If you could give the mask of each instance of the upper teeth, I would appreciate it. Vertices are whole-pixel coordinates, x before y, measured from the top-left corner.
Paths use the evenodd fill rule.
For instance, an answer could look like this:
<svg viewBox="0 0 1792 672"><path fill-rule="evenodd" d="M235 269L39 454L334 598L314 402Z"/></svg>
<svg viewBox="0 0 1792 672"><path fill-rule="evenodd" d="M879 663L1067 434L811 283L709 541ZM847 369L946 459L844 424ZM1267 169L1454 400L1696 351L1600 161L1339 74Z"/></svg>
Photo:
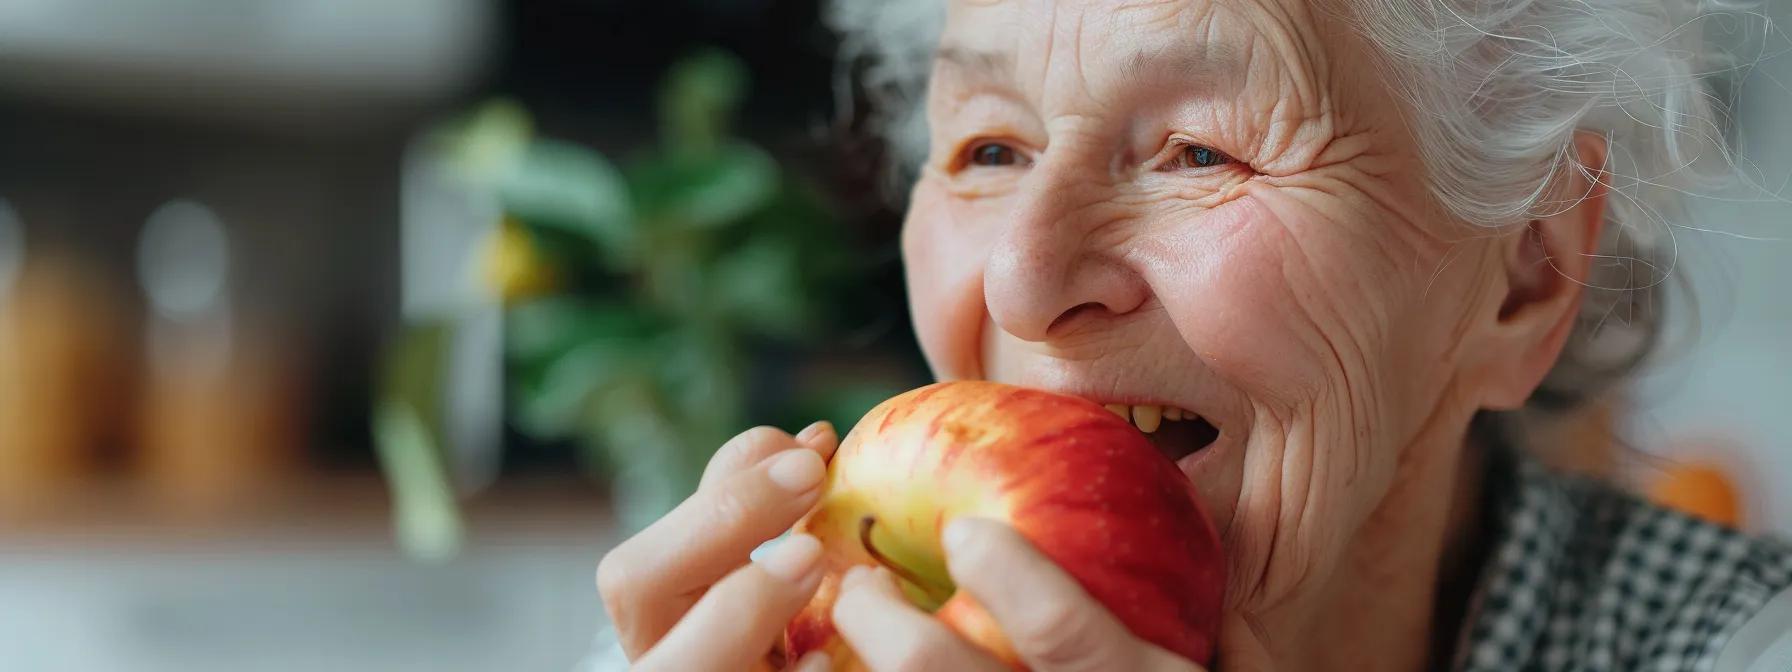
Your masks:
<svg viewBox="0 0 1792 672"><path fill-rule="evenodd" d="M1106 408L1122 418L1132 422L1141 432L1154 433L1164 421L1175 421L1198 419L1198 414L1174 406L1107 404Z"/></svg>

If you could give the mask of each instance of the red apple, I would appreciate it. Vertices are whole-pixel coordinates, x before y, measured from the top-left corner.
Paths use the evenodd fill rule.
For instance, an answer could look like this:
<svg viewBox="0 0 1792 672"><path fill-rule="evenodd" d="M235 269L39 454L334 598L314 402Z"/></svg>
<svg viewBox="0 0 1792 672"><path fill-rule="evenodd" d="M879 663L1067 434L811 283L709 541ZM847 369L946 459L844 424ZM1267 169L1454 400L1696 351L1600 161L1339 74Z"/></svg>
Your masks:
<svg viewBox="0 0 1792 672"><path fill-rule="evenodd" d="M823 543L826 576L817 595L786 629L785 648L791 661L816 648L830 652L836 670L863 669L833 628L830 615L843 573L854 565L886 565L900 578L906 597L954 630L1018 670L1024 667L989 613L965 592L956 592L939 543L943 525L957 516L977 515L1007 522L1068 573L1139 637L1203 665L1209 663L1215 647L1224 587L1224 559L1217 536L1187 478L1132 425L1101 406L1084 399L987 382L949 382L926 387L891 398L868 413L846 437L831 462L820 503L795 529L814 535Z"/></svg>

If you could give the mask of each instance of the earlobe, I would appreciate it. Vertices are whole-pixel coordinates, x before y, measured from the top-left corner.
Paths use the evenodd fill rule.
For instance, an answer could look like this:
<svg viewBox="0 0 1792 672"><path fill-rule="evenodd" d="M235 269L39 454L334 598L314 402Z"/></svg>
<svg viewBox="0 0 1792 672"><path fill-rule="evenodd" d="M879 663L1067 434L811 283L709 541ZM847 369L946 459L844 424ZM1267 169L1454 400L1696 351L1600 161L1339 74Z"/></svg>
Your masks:
<svg viewBox="0 0 1792 672"><path fill-rule="evenodd" d="M1500 354L1490 368L1485 407L1496 410L1509 410L1521 407L1553 367L1575 324L1603 229L1607 192L1603 168L1607 148L1603 136L1582 132L1575 139L1577 165L1569 167L1558 189L1560 206L1551 209L1505 240L1506 292L1499 305L1494 328Z"/></svg>

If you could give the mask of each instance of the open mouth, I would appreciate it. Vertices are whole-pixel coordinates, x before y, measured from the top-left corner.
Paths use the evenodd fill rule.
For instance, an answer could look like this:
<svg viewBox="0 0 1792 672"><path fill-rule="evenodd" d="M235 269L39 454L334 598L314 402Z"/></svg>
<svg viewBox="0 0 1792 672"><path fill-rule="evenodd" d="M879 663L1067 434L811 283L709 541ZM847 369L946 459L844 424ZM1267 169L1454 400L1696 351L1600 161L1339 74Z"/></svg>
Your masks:
<svg viewBox="0 0 1792 672"><path fill-rule="evenodd" d="M1173 461L1177 461L1211 445L1219 438L1220 432L1216 426L1200 415L1178 407L1146 404L1135 405L1108 403L1104 407L1130 422L1148 437L1159 450Z"/></svg>

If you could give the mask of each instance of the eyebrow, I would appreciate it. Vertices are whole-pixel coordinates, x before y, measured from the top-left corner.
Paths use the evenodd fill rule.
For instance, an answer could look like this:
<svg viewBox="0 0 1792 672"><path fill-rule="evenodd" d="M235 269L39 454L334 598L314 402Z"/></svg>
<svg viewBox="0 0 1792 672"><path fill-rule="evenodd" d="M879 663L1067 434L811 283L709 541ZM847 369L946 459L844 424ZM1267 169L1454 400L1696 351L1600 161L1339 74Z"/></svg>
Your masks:
<svg viewBox="0 0 1792 672"><path fill-rule="evenodd" d="M1124 59L1128 79L1140 82L1174 81L1190 87L1211 88L1224 84L1236 86L1242 81L1243 55L1236 45L1225 43L1207 43L1191 47L1179 46L1135 51ZM983 51L946 43L935 51L936 64L946 66L969 78L1000 83L1013 83L1016 65L1011 55L1001 52Z"/></svg>
<svg viewBox="0 0 1792 672"><path fill-rule="evenodd" d="M1133 53L1127 60L1129 72L1140 78L1174 78L1193 85L1210 86L1237 79L1244 67L1242 53L1234 44L1218 42L1198 45L1191 48L1172 47L1151 51L1142 50Z"/></svg>
<svg viewBox="0 0 1792 672"><path fill-rule="evenodd" d="M950 66L964 73L980 79L999 80L1009 80L1013 78L1014 64L1012 57L1007 53L983 51L952 45L943 45L935 51L935 64Z"/></svg>

